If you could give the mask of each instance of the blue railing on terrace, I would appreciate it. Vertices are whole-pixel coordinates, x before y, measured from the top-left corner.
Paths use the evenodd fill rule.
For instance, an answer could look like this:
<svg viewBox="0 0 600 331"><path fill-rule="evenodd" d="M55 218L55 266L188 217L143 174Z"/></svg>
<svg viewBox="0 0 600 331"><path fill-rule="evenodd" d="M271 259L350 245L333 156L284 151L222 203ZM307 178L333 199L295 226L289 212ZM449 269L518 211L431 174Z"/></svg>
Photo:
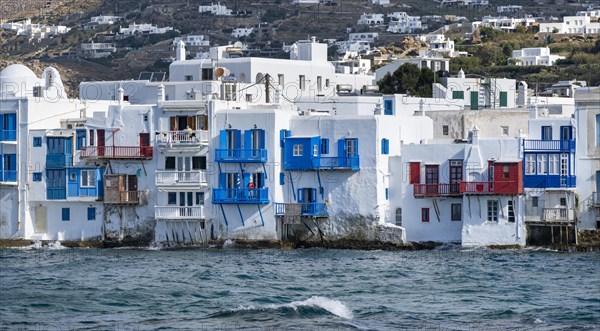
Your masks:
<svg viewBox="0 0 600 331"><path fill-rule="evenodd" d="M576 142L575 140L523 140L523 147L524 151L559 151L572 152L575 150Z"/></svg>
<svg viewBox="0 0 600 331"><path fill-rule="evenodd" d="M73 157L72 155L60 154L48 154L46 158L46 168L53 169L70 167L73 163Z"/></svg>
<svg viewBox="0 0 600 331"><path fill-rule="evenodd" d="M267 149L215 149L215 161L218 162L267 162Z"/></svg>
<svg viewBox="0 0 600 331"><path fill-rule="evenodd" d="M66 188L47 188L47 199L50 200L61 200L66 199Z"/></svg>
<svg viewBox="0 0 600 331"><path fill-rule="evenodd" d="M16 130L0 130L0 141L16 141Z"/></svg>
<svg viewBox="0 0 600 331"><path fill-rule="evenodd" d="M313 169L341 169L360 170L360 161L359 156L349 156L347 157L314 157L311 160Z"/></svg>
<svg viewBox="0 0 600 331"><path fill-rule="evenodd" d="M275 203L275 216L285 216L287 208L294 207L300 205L300 210L301 216L321 216L325 217L328 216L327 205L323 202L318 202L314 203Z"/></svg>
<svg viewBox="0 0 600 331"><path fill-rule="evenodd" d="M212 204L265 204L269 203L268 188L258 188L254 189L213 189Z"/></svg>
<svg viewBox="0 0 600 331"><path fill-rule="evenodd" d="M0 171L0 182L16 182L17 180L17 171L15 170L2 170L4 171Z"/></svg>

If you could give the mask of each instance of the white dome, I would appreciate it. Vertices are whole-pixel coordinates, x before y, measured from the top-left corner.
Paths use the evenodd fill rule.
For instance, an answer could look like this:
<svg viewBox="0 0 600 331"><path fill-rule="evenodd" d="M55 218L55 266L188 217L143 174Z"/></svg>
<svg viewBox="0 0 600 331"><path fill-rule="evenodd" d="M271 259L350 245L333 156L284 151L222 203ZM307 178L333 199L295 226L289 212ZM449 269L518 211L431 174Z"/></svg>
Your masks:
<svg viewBox="0 0 600 331"><path fill-rule="evenodd" d="M5 78L32 78L36 79L38 78L33 71L24 65L20 64L12 64L7 67L1 71L0 72L0 77Z"/></svg>

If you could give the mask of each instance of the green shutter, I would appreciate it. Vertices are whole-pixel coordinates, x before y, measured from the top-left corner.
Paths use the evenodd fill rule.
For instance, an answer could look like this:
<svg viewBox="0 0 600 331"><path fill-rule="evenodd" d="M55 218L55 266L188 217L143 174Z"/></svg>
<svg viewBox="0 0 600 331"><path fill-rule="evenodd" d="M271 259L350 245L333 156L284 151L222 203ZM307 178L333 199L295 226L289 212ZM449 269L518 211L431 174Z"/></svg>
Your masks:
<svg viewBox="0 0 600 331"><path fill-rule="evenodd" d="M462 99L460 100L464 99L464 91L453 91L452 94L452 99Z"/></svg>
<svg viewBox="0 0 600 331"><path fill-rule="evenodd" d="M474 91L472 92L471 93L470 109L472 110L478 110L478 105L479 99L478 92Z"/></svg>
<svg viewBox="0 0 600 331"><path fill-rule="evenodd" d="M508 99L507 92L500 92L500 107L507 107L508 101L507 103Z"/></svg>

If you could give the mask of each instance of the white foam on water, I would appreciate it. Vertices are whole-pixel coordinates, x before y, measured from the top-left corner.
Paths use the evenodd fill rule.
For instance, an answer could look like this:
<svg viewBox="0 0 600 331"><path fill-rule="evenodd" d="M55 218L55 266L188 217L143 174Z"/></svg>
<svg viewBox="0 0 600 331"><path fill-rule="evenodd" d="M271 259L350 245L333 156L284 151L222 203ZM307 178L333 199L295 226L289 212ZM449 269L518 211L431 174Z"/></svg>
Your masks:
<svg viewBox="0 0 600 331"><path fill-rule="evenodd" d="M230 247L231 247L235 246L235 242L229 239L227 239L223 244L223 248Z"/></svg>
<svg viewBox="0 0 600 331"><path fill-rule="evenodd" d="M345 304L338 300L328 298L319 296L313 296L305 300L292 302L284 304L271 304L264 307L246 306L240 306L232 311L259 310L274 310L282 308L290 308L297 310L301 307L317 307L327 311L336 316L346 319L353 319L353 313Z"/></svg>
<svg viewBox="0 0 600 331"><path fill-rule="evenodd" d="M546 322L539 318L536 318L533 323L536 324L545 324Z"/></svg>
<svg viewBox="0 0 600 331"><path fill-rule="evenodd" d="M53 242L49 242L47 246L47 249L52 250L57 250L68 249L68 247L63 246L59 241L55 241Z"/></svg>

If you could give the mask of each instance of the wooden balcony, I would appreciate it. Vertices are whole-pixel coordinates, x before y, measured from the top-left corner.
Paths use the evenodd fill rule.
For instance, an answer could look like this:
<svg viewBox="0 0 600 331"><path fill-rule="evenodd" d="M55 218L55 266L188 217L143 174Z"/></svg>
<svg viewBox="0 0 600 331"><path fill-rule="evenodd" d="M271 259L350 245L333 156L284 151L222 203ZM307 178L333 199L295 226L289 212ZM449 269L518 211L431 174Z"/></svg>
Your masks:
<svg viewBox="0 0 600 331"><path fill-rule="evenodd" d="M150 160L153 156L153 147L149 146L87 146L81 149L80 159L129 159Z"/></svg>
<svg viewBox="0 0 600 331"><path fill-rule="evenodd" d="M565 223L565 222L569 223L575 221L575 213L574 209L570 208L543 208L543 216L542 220L546 222L556 222Z"/></svg>
<svg viewBox="0 0 600 331"><path fill-rule="evenodd" d="M492 182L466 182L462 181L460 189L461 193L471 195L517 195L522 194L522 187L519 187L519 183L514 181L498 182L500 181Z"/></svg>
<svg viewBox="0 0 600 331"><path fill-rule="evenodd" d="M147 204L147 193L144 191L121 191L114 195L108 193L105 197L105 204L124 205L143 205Z"/></svg>
<svg viewBox="0 0 600 331"><path fill-rule="evenodd" d="M201 187L207 186L206 174L204 170L183 171L169 170L157 170L156 173L156 186L182 187L189 188L198 187L203 186Z"/></svg>
<svg viewBox="0 0 600 331"><path fill-rule="evenodd" d="M413 193L414 197L429 197L452 196L462 196L460 183L454 183L452 184L414 184L414 188Z"/></svg>
<svg viewBox="0 0 600 331"><path fill-rule="evenodd" d="M171 220L175 221L180 220L196 220L205 219L204 212L204 206L155 206L155 218L163 220Z"/></svg>

